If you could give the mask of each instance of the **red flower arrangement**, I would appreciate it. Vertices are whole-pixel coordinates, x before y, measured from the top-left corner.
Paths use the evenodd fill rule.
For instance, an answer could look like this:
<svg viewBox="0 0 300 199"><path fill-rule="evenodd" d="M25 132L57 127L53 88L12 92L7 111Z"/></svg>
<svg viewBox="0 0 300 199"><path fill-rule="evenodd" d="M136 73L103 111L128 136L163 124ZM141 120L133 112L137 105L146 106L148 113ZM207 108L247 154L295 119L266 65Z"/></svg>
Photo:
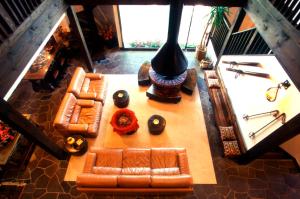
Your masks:
<svg viewBox="0 0 300 199"><path fill-rule="evenodd" d="M113 25L108 24L104 24L102 27L102 30L101 28L100 33L104 40L109 40L113 39L114 34Z"/></svg>
<svg viewBox="0 0 300 199"><path fill-rule="evenodd" d="M113 130L117 132L117 133L121 135L126 134L131 134L135 132L139 127L138 123L136 122L138 121L133 111L132 111L128 109L120 109L114 113L110 122L110 123L113 127Z"/></svg>
<svg viewBox="0 0 300 199"><path fill-rule="evenodd" d="M9 143L10 142L14 140L16 132L14 131L7 125L1 121L0 122L0 147L2 147Z"/></svg>

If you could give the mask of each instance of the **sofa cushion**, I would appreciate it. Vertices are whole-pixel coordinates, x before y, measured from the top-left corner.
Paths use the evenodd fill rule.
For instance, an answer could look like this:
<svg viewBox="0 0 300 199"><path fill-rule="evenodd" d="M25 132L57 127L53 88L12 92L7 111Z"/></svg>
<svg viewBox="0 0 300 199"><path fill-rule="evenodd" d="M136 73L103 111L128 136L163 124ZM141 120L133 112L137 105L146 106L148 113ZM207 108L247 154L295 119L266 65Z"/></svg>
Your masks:
<svg viewBox="0 0 300 199"><path fill-rule="evenodd" d="M85 78L81 89L81 92L87 93L88 92L91 80L89 78Z"/></svg>
<svg viewBox="0 0 300 199"><path fill-rule="evenodd" d="M99 126L101 118L102 108L102 103L100 102L95 101L94 106L92 107L81 107L80 116L79 114L78 124L87 124L89 125L88 130L89 135L92 136L96 136Z"/></svg>
<svg viewBox="0 0 300 199"><path fill-rule="evenodd" d="M212 70L210 71L205 71L206 77L212 79L217 79L218 77L216 71Z"/></svg>
<svg viewBox="0 0 300 199"><path fill-rule="evenodd" d="M96 166L103 167L112 167L121 168L122 166L122 149L102 149L98 150L95 150L92 152L96 152L97 156L96 161Z"/></svg>
<svg viewBox="0 0 300 199"><path fill-rule="evenodd" d="M84 68L78 67L77 67L74 73L70 83L68 87L67 92L75 94L78 98L81 91L83 83L85 79L85 74L86 74L84 70L82 69Z"/></svg>
<svg viewBox="0 0 300 199"><path fill-rule="evenodd" d="M182 174L190 174L188 160L186 152L185 151L183 152L178 153L178 157L180 172Z"/></svg>
<svg viewBox="0 0 300 199"><path fill-rule="evenodd" d="M117 175L101 175L86 173L85 173L78 176L76 182L77 186L86 187L117 187Z"/></svg>
<svg viewBox="0 0 300 199"><path fill-rule="evenodd" d="M64 97L57 113L54 122L54 126L59 130L66 130L70 122L77 99L75 97L72 93L67 93Z"/></svg>
<svg viewBox="0 0 300 199"><path fill-rule="evenodd" d="M154 187L188 187L192 185L192 177L189 175L171 175L167 176L156 175L152 176L151 177L151 186Z"/></svg>
<svg viewBox="0 0 300 199"><path fill-rule="evenodd" d="M177 153L176 149L160 148L153 148L151 151L151 167L152 169L163 168L167 168L178 167L177 158Z"/></svg>
<svg viewBox="0 0 300 199"><path fill-rule="evenodd" d="M102 80L94 80L90 82L89 88L88 92L92 93L96 93L96 100L98 100L102 102L103 104L105 97L106 92L106 88L107 82L106 84L106 79L103 75L101 79Z"/></svg>
<svg viewBox="0 0 300 199"><path fill-rule="evenodd" d="M109 167L102 167L94 166L92 169L92 173L96 174L105 175L119 175L121 172L121 168Z"/></svg>
<svg viewBox="0 0 300 199"><path fill-rule="evenodd" d="M129 167L125 168L122 168L121 174L124 175L150 175L150 171L151 171L150 167Z"/></svg>
<svg viewBox="0 0 300 199"><path fill-rule="evenodd" d="M217 79L207 79L208 88L220 88L219 80Z"/></svg>
<svg viewBox="0 0 300 199"><path fill-rule="evenodd" d="M78 121L81 110L81 106L77 105L75 105L75 107L73 111L73 113L71 117L70 122L72 124L76 124Z"/></svg>
<svg viewBox="0 0 300 199"><path fill-rule="evenodd" d="M84 163L83 173L92 173L92 169L95 164L96 160L96 153L94 153L88 152L86 156L85 165Z"/></svg>
<svg viewBox="0 0 300 199"><path fill-rule="evenodd" d="M123 154L123 168L132 167L149 167L150 169L150 149L146 149L140 148L142 149L133 148L129 148L131 149L124 149Z"/></svg>
<svg viewBox="0 0 300 199"><path fill-rule="evenodd" d="M119 175L117 179L118 181L118 185L121 187L149 187L151 183L151 180L150 175Z"/></svg>
<svg viewBox="0 0 300 199"><path fill-rule="evenodd" d="M151 175L180 175L180 171L178 167L174 167L170 168L166 168L152 169L151 171Z"/></svg>

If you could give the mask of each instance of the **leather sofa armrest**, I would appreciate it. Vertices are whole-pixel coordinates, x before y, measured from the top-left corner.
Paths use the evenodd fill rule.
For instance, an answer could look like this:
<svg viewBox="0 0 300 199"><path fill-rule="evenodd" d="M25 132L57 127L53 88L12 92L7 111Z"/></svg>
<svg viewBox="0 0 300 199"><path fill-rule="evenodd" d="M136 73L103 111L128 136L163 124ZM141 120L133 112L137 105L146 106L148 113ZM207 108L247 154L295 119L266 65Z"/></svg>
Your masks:
<svg viewBox="0 0 300 199"><path fill-rule="evenodd" d="M95 167L96 161L96 153L94 153L88 152L86 156L85 165L84 163L83 173L92 173L93 169L94 165Z"/></svg>
<svg viewBox="0 0 300 199"><path fill-rule="evenodd" d="M68 127L68 131L73 132L85 132L87 131L89 126L87 125L89 124L69 124Z"/></svg>
<svg viewBox="0 0 300 199"><path fill-rule="evenodd" d="M188 161L187 155L186 152L181 152L183 153L178 153L178 158L179 166L181 174L190 174L189 166Z"/></svg>
<svg viewBox="0 0 300 199"><path fill-rule="evenodd" d="M94 100L80 99L78 100L77 101L77 105L84 107L93 107L95 103L95 101Z"/></svg>
<svg viewBox="0 0 300 199"><path fill-rule="evenodd" d="M86 99L95 99L97 97L97 93L95 92L88 92L86 93L81 93L79 94L79 98Z"/></svg>
<svg viewBox="0 0 300 199"><path fill-rule="evenodd" d="M102 79L102 74L100 73L86 73L86 76L84 77L89 78L92 80L98 80Z"/></svg>

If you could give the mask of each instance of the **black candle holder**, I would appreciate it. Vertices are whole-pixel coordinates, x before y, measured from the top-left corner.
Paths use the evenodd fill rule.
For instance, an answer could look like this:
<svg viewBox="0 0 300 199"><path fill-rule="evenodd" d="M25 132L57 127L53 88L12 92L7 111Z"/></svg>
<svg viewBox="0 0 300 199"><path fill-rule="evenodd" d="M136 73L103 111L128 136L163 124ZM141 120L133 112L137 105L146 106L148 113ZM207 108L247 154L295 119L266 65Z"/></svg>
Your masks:
<svg viewBox="0 0 300 199"><path fill-rule="evenodd" d="M115 105L120 108L124 108L128 106L129 102L129 95L127 91L123 90L120 90L116 91L113 95L113 100Z"/></svg>
<svg viewBox="0 0 300 199"><path fill-rule="evenodd" d="M153 115L149 118L148 122L148 126L150 133L154 135L158 135L162 133L166 125L166 121L162 116L158 115Z"/></svg>

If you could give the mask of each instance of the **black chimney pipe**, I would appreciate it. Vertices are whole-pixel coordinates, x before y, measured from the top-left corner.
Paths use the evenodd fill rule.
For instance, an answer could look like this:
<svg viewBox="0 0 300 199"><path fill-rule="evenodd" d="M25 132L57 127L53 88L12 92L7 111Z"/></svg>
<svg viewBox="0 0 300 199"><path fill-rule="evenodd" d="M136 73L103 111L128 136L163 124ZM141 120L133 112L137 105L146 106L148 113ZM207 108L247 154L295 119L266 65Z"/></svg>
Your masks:
<svg viewBox="0 0 300 199"><path fill-rule="evenodd" d="M178 43L178 36L180 27L181 17L183 6L183 0L171 0L170 2L169 25L167 42L160 48L155 56L151 61L152 69L157 73L168 78L173 78L181 74L186 71L188 64L187 58L185 56Z"/></svg>

